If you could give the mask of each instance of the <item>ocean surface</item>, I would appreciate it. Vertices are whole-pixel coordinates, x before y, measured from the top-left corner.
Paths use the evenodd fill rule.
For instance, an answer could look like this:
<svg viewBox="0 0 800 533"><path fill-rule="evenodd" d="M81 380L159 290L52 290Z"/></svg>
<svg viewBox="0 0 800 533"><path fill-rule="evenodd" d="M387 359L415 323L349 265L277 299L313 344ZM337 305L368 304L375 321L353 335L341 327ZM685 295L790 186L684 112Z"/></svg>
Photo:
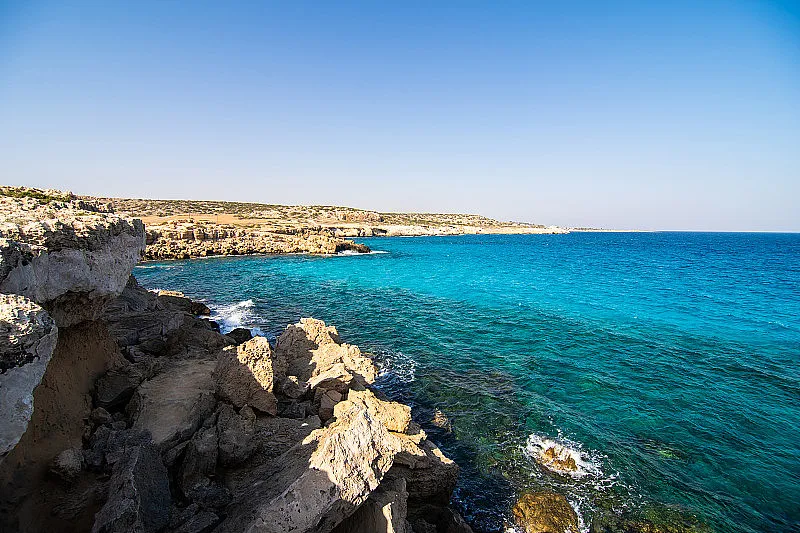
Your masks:
<svg viewBox="0 0 800 533"><path fill-rule="evenodd" d="M478 236L361 239L378 253L363 255L217 258L142 264L134 273L145 287L175 289L207 302L224 329L246 325L272 338L301 317L314 316L336 326L344 340L375 354L382 371L378 385L395 399L409 403L431 438L463 467L456 494L459 508L478 531L504 531L513 500L524 490L554 490L565 494L581 516L583 527L616 516L695 526L698 531L735 532L800 532L800 234L653 233L574 233L566 235ZM532 459L538 445L551 441L565 446L576 459L580 471L573 476L555 475ZM437 409L448 418L451 428L441 428L429 423Z"/></svg>

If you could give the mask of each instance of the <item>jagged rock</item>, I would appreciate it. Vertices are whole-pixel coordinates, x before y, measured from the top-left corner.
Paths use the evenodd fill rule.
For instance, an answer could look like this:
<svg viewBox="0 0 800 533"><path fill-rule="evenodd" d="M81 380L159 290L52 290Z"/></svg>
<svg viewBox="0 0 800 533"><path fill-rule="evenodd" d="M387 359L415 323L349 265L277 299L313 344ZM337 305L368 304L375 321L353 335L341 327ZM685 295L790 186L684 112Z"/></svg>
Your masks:
<svg viewBox="0 0 800 533"><path fill-rule="evenodd" d="M180 489L187 498L199 487L206 487L209 483L209 478L214 476L216 471L218 455L218 441L216 427L200 429L193 437L186 448L179 474Z"/></svg>
<svg viewBox="0 0 800 533"><path fill-rule="evenodd" d="M512 510L515 520L520 527L524 528L525 533L576 533L580 532L577 515L563 495L551 493L529 493L522 496L517 502Z"/></svg>
<svg viewBox="0 0 800 533"><path fill-rule="evenodd" d="M377 370L371 358L364 356L356 346L340 343L338 333L333 326L326 326L323 321L303 317L299 323L287 327L277 340L275 352L279 358L288 362L287 375L296 376L299 382L308 382L312 388L331 389L343 394L355 383L361 386L374 382L377 376Z"/></svg>
<svg viewBox="0 0 800 533"><path fill-rule="evenodd" d="M376 490L371 493L369 497L357 510L334 529L332 533L411 533L411 529L406 519L407 515L407 501L408 497L403 477L395 480L383 481Z"/></svg>
<svg viewBox="0 0 800 533"><path fill-rule="evenodd" d="M303 397L309 391L309 386L307 382L300 383L299 379L295 376L287 376L281 386L281 392L289 398L296 399Z"/></svg>
<svg viewBox="0 0 800 533"><path fill-rule="evenodd" d="M423 532L444 533L473 533L472 529L458 513L446 505L423 504L412 507L409 511L409 521L412 525L415 533Z"/></svg>
<svg viewBox="0 0 800 533"><path fill-rule="evenodd" d="M308 414L306 408L308 403L302 402L292 401L285 406L280 412L280 416L285 418L300 419L304 419ZM332 415L332 409L331 411L331 417Z"/></svg>
<svg viewBox="0 0 800 533"><path fill-rule="evenodd" d="M219 526L221 531L259 531L264 533L294 531L322 532L331 530L366 500L391 466L394 455L400 451L400 445L381 422L371 416L363 404L345 401L337 404L337 418L330 426L315 431L302 442L264 468L257 467L248 472L249 480L240 480L239 491L228 509L229 518Z"/></svg>
<svg viewBox="0 0 800 533"><path fill-rule="evenodd" d="M236 345L242 344L250 340L253 336L250 330L245 328L236 328L225 335L234 341Z"/></svg>
<svg viewBox="0 0 800 533"><path fill-rule="evenodd" d="M248 405L262 412L277 415L277 401L273 392L275 381L281 377L285 371L285 366L273 352L266 337L255 337L234 349L230 348L223 350L218 357L214 375L214 379L218 396L238 407Z"/></svg>
<svg viewBox="0 0 800 533"><path fill-rule="evenodd" d="M215 410L214 386L210 375L216 363L212 360L190 359L175 361L162 370L160 374L145 382L136 390L127 408L131 419L133 428L146 431L152 435L153 441L161 450L166 450L187 439L200 427L202 423Z"/></svg>
<svg viewBox="0 0 800 533"><path fill-rule="evenodd" d="M81 473L83 466L83 454L81 449L77 448L70 448L58 454L51 465L51 472L63 480L69 482L75 479Z"/></svg>
<svg viewBox="0 0 800 533"><path fill-rule="evenodd" d="M321 392L319 404L319 417L324 422L328 420L334 416L334 409L337 403L341 401L342 397L342 394L334 390L329 390L325 391L319 391Z"/></svg>
<svg viewBox="0 0 800 533"><path fill-rule="evenodd" d="M21 188L1 188L0 193L0 293L22 295L41 305L48 310L58 326L68 326L84 320L94 320L99 316L107 302L121 293L127 282L132 268L139 260L145 245L144 227L140 220L131 220L115 215L100 205L75 199L62 193L59 200L53 201L32 197L38 195L50 198L55 192Z"/></svg>
<svg viewBox="0 0 800 533"><path fill-rule="evenodd" d="M227 467L239 465L251 457L256 450L255 433L256 416L248 406L243 407L238 415L228 404L222 404L219 411L216 429L219 443L219 460L221 465Z"/></svg>
<svg viewBox="0 0 800 533"><path fill-rule="evenodd" d="M109 486L109 499L96 516L92 533L155 533L167 526L169 520L170 502L169 482L167 471L156 448L148 445L130 447L123 459L115 465Z"/></svg>
<svg viewBox="0 0 800 533"><path fill-rule="evenodd" d="M159 302L165 307L172 310L179 311L187 313L191 313L192 307L192 301L181 293L177 291L170 291L160 290L157 296Z"/></svg>
<svg viewBox="0 0 800 533"><path fill-rule="evenodd" d="M348 401L353 403L358 402L362 404L372 416L378 419L389 430L395 432L404 433L409 429L411 422L411 409L409 406L396 402L378 399L372 391L366 390L351 390L348 395Z"/></svg>
<svg viewBox="0 0 800 533"><path fill-rule="evenodd" d="M41 381L50 360L55 350L58 333L56 325L46 311L26 297L15 295L0 295L0 457L13 448L25 432L34 410L34 391Z"/></svg>
<svg viewBox="0 0 800 533"><path fill-rule="evenodd" d="M407 489L410 501L417 503L435 503L441 505L447 505L457 482L459 468L457 464L445 456L435 444L427 440L416 443L412 437L402 436L403 450L395 459L395 463L388 475L389 478L403 477L407 482Z"/></svg>

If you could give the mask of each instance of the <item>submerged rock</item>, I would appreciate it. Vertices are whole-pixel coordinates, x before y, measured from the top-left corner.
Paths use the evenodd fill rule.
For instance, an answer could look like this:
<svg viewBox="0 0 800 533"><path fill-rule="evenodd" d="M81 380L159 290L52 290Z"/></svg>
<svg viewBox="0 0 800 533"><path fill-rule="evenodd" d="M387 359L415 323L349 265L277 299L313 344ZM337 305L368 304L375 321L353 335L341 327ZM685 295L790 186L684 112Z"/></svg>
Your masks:
<svg viewBox="0 0 800 533"><path fill-rule="evenodd" d="M578 517L569 503L563 495L552 493L529 493L522 496L513 507L512 512L517 524L524 529L525 533L580 533Z"/></svg>

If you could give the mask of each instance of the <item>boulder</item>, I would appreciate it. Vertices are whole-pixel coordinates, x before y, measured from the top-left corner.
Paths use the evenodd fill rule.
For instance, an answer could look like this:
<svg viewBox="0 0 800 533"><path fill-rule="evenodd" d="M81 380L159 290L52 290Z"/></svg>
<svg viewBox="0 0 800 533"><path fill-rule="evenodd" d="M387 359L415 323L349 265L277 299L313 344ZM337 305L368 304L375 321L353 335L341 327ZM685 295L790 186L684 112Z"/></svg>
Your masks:
<svg viewBox="0 0 800 533"><path fill-rule="evenodd" d="M80 473L83 468L83 453L81 449L77 448L70 448L58 454L51 465L51 472L58 477L67 482L73 481Z"/></svg>
<svg viewBox="0 0 800 533"><path fill-rule="evenodd" d="M58 333L57 328L53 320L43 308L25 297L16 295L0 295L0 458L15 446L25 432L34 410L34 391L41 381L50 360L55 350Z"/></svg>
<svg viewBox="0 0 800 533"><path fill-rule="evenodd" d="M191 517L182 524L173 530L173 533L206 533L213 530L215 526L219 523L221 519L216 513L208 510L202 510Z"/></svg>
<svg viewBox="0 0 800 533"><path fill-rule="evenodd" d="M212 360L199 359L175 360L163 369L160 374L145 382L136 390L127 408L134 429L146 431L152 435L153 441L162 451L166 450L190 438L206 418L212 414L216 406L214 395L214 387L211 375L216 363Z"/></svg>
<svg viewBox="0 0 800 533"><path fill-rule="evenodd" d="M238 408L247 405L262 412L277 415L277 401L273 392L275 381L281 379L285 370L285 365L273 352L266 338L256 337L237 347L223 350L218 357L214 373L214 378L217 394L220 398L233 404Z"/></svg>
<svg viewBox="0 0 800 533"><path fill-rule="evenodd" d="M170 512L170 495L168 474L157 449L149 444L129 448L123 459L115 465L109 485L109 494L107 502L97 514L91 533L156 533L168 525Z"/></svg>
<svg viewBox="0 0 800 533"><path fill-rule="evenodd" d="M580 533L579 524L577 515L569 503L563 495L552 493L529 493L523 495L513 507L512 512L515 520L520 527L524 529L525 533Z"/></svg>
<svg viewBox="0 0 800 533"><path fill-rule="evenodd" d="M250 340L253 336L250 330L245 328L236 328L225 335L230 338L238 345L246 342Z"/></svg>

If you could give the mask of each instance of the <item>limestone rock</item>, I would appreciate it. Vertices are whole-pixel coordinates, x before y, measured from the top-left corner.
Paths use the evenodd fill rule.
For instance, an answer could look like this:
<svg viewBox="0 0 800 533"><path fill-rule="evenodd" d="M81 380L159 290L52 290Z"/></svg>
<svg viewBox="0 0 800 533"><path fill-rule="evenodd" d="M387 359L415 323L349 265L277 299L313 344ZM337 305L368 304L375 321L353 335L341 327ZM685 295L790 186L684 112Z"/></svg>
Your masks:
<svg viewBox="0 0 800 533"><path fill-rule="evenodd" d="M51 317L38 305L23 296L13 295L0 295L0 457L13 448L25 432L34 410L34 391L41 381L55 349L58 333L57 327Z"/></svg>
<svg viewBox="0 0 800 533"><path fill-rule="evenodd" d="M411 422L411 408L401 403L378 399L372 391L366 390L351 390L348 395L348 401L352 403L360 403L368 411L370 415L378 420L389 430L395 432L404 433L409 429ZM342 405L341 410L349 407Z"/></svg>
<svg viewBox="0 0 800 533"><path fill-rule="evenodd" d="M287 327L277 340L275 352L279 358L287 361L287 375L296 376L300 382L307 382L312 388L333 389L343 394L355 383L361 385L373 383L377 376L377 370L371 358L364 356L356 346L341 343L336 329L332 326L326 326L324 322L310 318L303 318L299 323Z"/></svg>
<svg viewBox="0 0 800 533"><path fill-rule="evenodd" d="M577 515L563 495L551 493L529 493L522 496L513 507L512 511L517 524L524 529L525 533L580 533Z"/></svg>
<svg viewBox="0 0 800 533"><path fill-rule="evenodd" d="M46 308L59 326L68 326L84 320L93 320L99 316L107 302L121 293L127 282L132 268L139 260L145 245L144 226L140 220L130 220L111 213L103 206L79 200L70 195L33 189L2 187L0 191L0 292L24 295Z"/></svg>
<svg viewBox="0 0 800 533"><path fill-rule="evenodd" d="M132 364L108 371L95 382L95 402L99 407L110 409L123 405L127 402L141 383L152 375L154 368L146 362Z"/></svg>
<svg viewBox="0 0 800 533"><path fill-rule="evenodd" d="M161 450L166 450L191 437L207 417L213 413L216 404L211 374L215 364L214 360L190 359L175 361L153 378L143 383L135 392L128 406L128 410L135 429L147 431L152 435L153 441Z"/></svg>
<svg viewBox="0 0 800 533"><path fill-rule="evenodd" d="M281 467L254 468L248 473L252 481L241 480L233 505L228 508L229 517L221 526L221 531L286 532L293 531L316 532L328 532L361 505L377 487L392 464L394 455L400 451L399 444L382 423L370 415L363 403L344 401L337 404L337 418L331 425L313 432L302 442L274 461Z"/></svg>
<svg viewBox="0 0 800 533"><path fill-rule="evenodd" d="M218 357L214 373L214 379L218 397L238 407L248 405L262 412L277 415L277 401L273 393L275 381L281 378L285 370L285 366L272 350L266 338L256 337L235 348L225 349Z"/></svg>
<svg viewBox="0 0 800 533"><path fill-rule="evenodd" d="M109 486L109 496L107 502L97 514L91 533L156 533L168 525L170 509L170 500L169 483L167 471L156 448L149 445L131 447L124 458L115 465Z"/></svg>
<svg viewBox="0 0 800 533"><path fill-rule="evenodd" d="M356 512L346 519L334 529L332 533L411 533L411 529L406 519L407 513L407 503L408 495L405 489L405 481L402 477L395 480L382 482L376 490L372 492L367 500L360 506Z"/></svg>
<svg viewBox="0 0 800 533"><path fill-rule="evenodd" d="M410 501L417 503L434 503L440 505L447 505L457 482L459 468L457 464L445 456L435 444L427 440L423 440L419 443L415 442L412 436L397 436L401 439L403 450L395 459L395 463L388 475L391 478L403 477L407 482L407 489Z"/></svg>

